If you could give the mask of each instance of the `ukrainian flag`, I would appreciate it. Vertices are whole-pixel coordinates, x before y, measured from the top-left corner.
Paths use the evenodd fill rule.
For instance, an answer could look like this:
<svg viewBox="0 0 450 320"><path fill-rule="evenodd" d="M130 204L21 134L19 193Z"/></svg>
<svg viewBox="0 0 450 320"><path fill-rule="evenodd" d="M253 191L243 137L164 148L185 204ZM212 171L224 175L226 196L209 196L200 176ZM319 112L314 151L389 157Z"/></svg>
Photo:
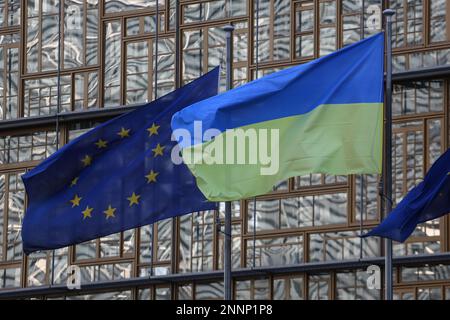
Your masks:
<svg viewBox="0 0 450 320"><path fill-rule="evenodd" d="M178 141L184 161L197 179L197 185L209 200L218 201L236 200L266 193L278 182L291 177L314 173L337 175L381 173L382 162L384 34L380 33L314 61L277 72L232 90L196 103L176 113L172 119L173 134ZM245 150L239 151L243 145Z"/></svg>

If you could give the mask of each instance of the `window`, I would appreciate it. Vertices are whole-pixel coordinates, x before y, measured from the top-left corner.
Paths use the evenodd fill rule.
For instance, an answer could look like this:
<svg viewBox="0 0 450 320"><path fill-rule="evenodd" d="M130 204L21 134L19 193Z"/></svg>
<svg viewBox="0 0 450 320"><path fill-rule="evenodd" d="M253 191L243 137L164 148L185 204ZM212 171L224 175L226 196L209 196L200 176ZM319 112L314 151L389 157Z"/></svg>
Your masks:
<svg viewBox="0 0 450 320"><path fill-rule="evenodd" d="M98 64L98 23L99 19L98 6L98 0L92 0L81 2L73 0L64 0L63 17L64 21L61 21L63 30L61 44L61 56L62 60L61 67L66 69L70 68L94 65ZM26 59L26 71L30 73L53 70L57 70L59 61L58 54L58 36L59 2L54 0L32 0L27 2L26 48L27 52Z"/></svg>
<svg viewBox="0 0 450 320"><path fill-rule="evenodd" d="M19 74L19 45L20 37L16 34L10 34L6 35L0 35L0 120L17 118L19 116L18 111Z"/></svg>
<svg viewBox="0 0 450 320"><path fill-rule="evenodd" d="M40 131L23 135L5 136L0 136L0 164L10 164L20 162L35 161L44 159L56 151L56 134L52 131Z"/></svg>
<svg viewBox="0 0 450 320"><path fill-rule="evenodd" d="M231 264L232 268L241 268L241 239L242 229L240 224L232 223L232 235L231 256L232 254L231 260ZM218 233L218 269L223 269L223 260L224 256L223 252L224 246L223 222L221 222L221 232Z"/></svg>
<svg viewBox="0 0 450 320"><path fill-rule="evenodd" d="M423 44L423 6L424 0L390 0L390 8L395 10L396 13L393 17L393 46L398 47L415 46Z"/></svg>
<svg viewBox="0 0 450 320"><path fill-rule="evenodd" d="M375 257L380 256L380 239L376 237L360 238L360 231L340 231L338 232L334 232L310 234L309 239L309 262L358 259L362 254L362 257ZM368 230L363 230L364 234Z"/></svg>
<svg viewBox="0 0 450 320"><path fill-rule="evenodd" d="M198 300L223 300L224 294L224 287L223 282L213 282L211 283L200 283L195 285L195 299Z"/></svg>
<svg viewBox="0 0 450 320"><path fill-rule="evenodd" d="M254 7L254 25L258 27L258 33L255 26L254 43L254 47L253 62L264 62L286 60L290 59L290 1L276 0L270 0L266 1L260 1L259 6L259 14L257 14L255 4Z"/></svg>
<svg viewBox="0 0 450 320"><path fill-rule="evenodd" d="M361 221L361 204L363 205L362 218L363 221L376 221L379 217L380 202L379 195L379 175L356 175L355 178L354 191L355 189L354 208L354 221Z"/></svg>
<svg viewBox="0 0 450 320"><path fill-rule="evenodd" d="M182 20L184 24L196 22L208 21L227 18L236 17L242 16L247 14L247 1L243 0L215 0L199 3L182 5L183 18Z"/></svg>
<svg viewBox="0 0 450 320"><path fill-rule="evenodd" d="M273 300L305 300L304 290L305 292L305 284L303 276L287 276L289 277L277 278L273 279Z"/></svg>
<svg viewBox="0 0 450 320"><path fill-rule="evenodd" d="M325 1L321 0L319 4L319 43L319 55L322 56L329 54L337 49L337 36L336 32L337 26L337 12L336 1Z"/></svg>
<svg viewBox="0 0 450 320"><path fill-rule="evenodd" d="M64 22L63 26L64 30L63 35L64 39L62 48L64 53L63 66L65 69L91 65L96 65L98 62L98 34L99 30L98 25L99 18L98 7L98 0L90 0L81 2L74 0L64 0Z"/></svg>
<svg viewBox="0 0 450 320"><path fill-rule="evenodd" d="M396 116L414 114L418 114L434 112L442 112L444 107L444 81L440 80L436 80L432 81L418 81L405 84L395 84L393 90L393 115Z"/></svg>
<svg viewBox="0 0 450 320"><path fill-rule="evenodd" d="M398 204L408 192L408 191L421 182L426 172L435 160L438 158L442 151L443 133L443 118L426 118L411 121L399 122L393 125L393 170L394 202ZM395 253L399 255L435 253L440 251L440 220L436 219L419 225L409 239L403 244L395 244ZM418 99L410 98L409 109L404 110L416 110L420 111L420 104L414 101L419 101ZM433 103L425 101L423 105L428 107L433 109ZM442 109L442 104L435 103L435 110ZM438 102L440 98L440 94L435 94ZM414 97L414 94L409 94L410 97ZM403 100L409 95L405 94Z"/></svg>
<svg viewBox="0 0 450 320"><path fill-rule="evenodd" d="M104 57L105 61L104 72L104 107L120 106L121 101L120 87L121 83L120 77L121 73L121 66L119 57L121 56L121 23L118 19L114 21L107 22L105 26L105 39L109 40L105 42L105 52Z"/></svg>
<svg viewBox="0 0 450 320"><path fill-rule="evenodd" d="M314 1L302 1L296 5L295 35L295 53L297 58L309 57L314 55L314 30L313 32L314 24Z"/></svg>
<svg viewBox="0 0 450 320"><path fill-rule="evenodd" d="M265 300L269 299L270 295L269 283L268 279L262 278L263 279L240 280L236 281L234 286L235 294L235 300Z"/></svg>
<svg viewBox="0 0 450 320"><path fill-rule="evenodd" d="M180 272L198 272L212 270L213 268L213 264L215 220L215 211L205 211L182 216L180 218L180 239L179 256L180 254L179 269Z"/></svg>
<svg viewBox="0 0 450 320"><path fill-rule="evenodd" d="M5 268L0 268L0 290L3 289L17 288L21 286L20 278L21 274L21 268L19 267L9 267Z"/></svg>
<svg viewBox="0 0 450 320"><path fill-rule="evenodd" d="M285 236L287 237L257 238L254 242L251 238L246 241L246 267L251 267L255 258L255 267L270 266L279 266L293 264L298 264L304 261L303 256L304 249L303 236Z"/></svg>
<svg viewBox="0 0 450 320"><path fill-rule="evenodd" d="M294 178L294 188L297 189L312 187L317 186L321 186L337 184L346 185L347 183L347 176L337 176L321 174L309 174L311 175L300 176Z"/></svg>
<svg viewBox="0 0 450 320"><path fill-rule="evenodd" d="M157 26L156 21L157 17L156 13L150 15L142 16L127 18L126 21L126 36L134 36L152 34L156 33ZM159 19L158 33L164 32L165 25L164 20L165 22L165 17L163 13L158 12L158 21Z"/></svg>
<svg viewBox="0 0 450 320"><path fill-rule="evenodd" d="M106 264L87 266L80 266L81 272L81 283L83 284L101 281L115 280L126 279L132 277L132 263L109 263L111 264Z"/></svg>
<svg viewBox="0 0 450 320"><path fill-rule="evenodd" d="M435 42L440 42L449 40L449 35L447 31L447 20L450 14L450 11L448 7L448 1L444 0L430 0L430 42L434 43Z"/></svg>
<svg viewBox="0 0 450 320"><path fill-rule="evenodd" d="M253 232L254 218L256 215L256 231L296 228L347 223L347 193L335 193L333 194L325 194L269 200L256 200L256 209L253 201L248 201L247 205L248 213L248 232Z"/></svg>
<svg viewBox="0 0 450 320"><path fill-rule="evenodd" d="M182 76L183 84L190 82L215 67L221 64L220 87L222 91L225 89L225 70L224 66L226 58L225 45L225 32L222 25L216 27L204 27L193 30L189 30L183 31L182 68ZM240 42L247 40L247 23L237 23L235 26L236 28L233 34L233 43L237 51L234 56L235 62L233 65L235 75L234 79L236 84L244 83L246 80L246 67L245 69L247 54L245 49L241 53L242 46L246 46L245 42L238 44Z"/></svg>
<svg viewBox="0 0 450 320"><path fill-rule="evenodd" d="M52 281L53 251L41 251L30 254L27 258L27 286L31 287L36 286L49 285ZM54 277L53 282L55 284L66 284L68 273L67 269L68 265L68 248L54 250L54 266L55 268L53 274Z"/></svg>
<svg viewBox="0 0 450 320"><path fill-rule="evenodd" d="M156 0L105 0L105 12L108 13L124 12L125 11L138 10L156 8ZM164 6L164 0L159 0L158 3L160 9Z"/></svg>
<svg viewBox="0 0 450 320"><path fill-rule="evenodd" d="M21 234L22 224L25 208L25 193L24 186L20 177L25 171L15 171L17 172L12 172L0 174L0 235L3 235L0 238L0 262L5 261L9 262L16 261L21 261L22 257L22 243Z"/></svg>
<svg viewBox="0 0 450 320"><path fill-rule="evenodd" d="M380 31L381 27L381 7L379 0L342 0L342 42L344 46L358 41ZM375 8L378 8L380 16L377 18L380 20L373 19L376 13Z"/></svg>
<svg viewBox="0 0 450 320"><path fill-rule="evenodd" d="M50 78L45 78L25 80L24 85L24 116L27 117L48 115L57 113L58 105L58 98L57 77L48 77ZM71 84L70 77L62 75L60 84L61 86L61 96L60 101L61 103L59 112L65 112L70 111L71 95Z"/></svg>
<svg viewBox="0 0 450 320"><path fill-rule="evenodd" d="M429 281L450 280L450 265L428 265L430 266L408 267L401 267L401 281L406 283L410 282Z"/></svg>
<svg viewBox="0 0 450 320"><path fill-rule="evenodd" d="M362 0L343 0L342 3L343 42L344 46L358 41L363 38L364 26L363 10L362 6L363 4Z"/></svg>
<svg viewBox="0 0 450 320"><path fill-rule="evenodd" d="M7 27L19 25L20 21L20 6L21 2L18 0L5 0L0 3L0 28L3 27Z"/></svg>
<svg viewBox="0 0 450 320"><path fill-rule="evenodd" d="M331 279L329 274L321 274L317 275L308 275L308 300L327 300L331 299L331 289L330 291L331 283Z"/></svg>
<svg viewBox="0 0 450 320"><path fill-rule="evenodd" d="M159 39L157 44L154 39L128 42L126 46L127 51L126 60L126 66L127 70L126 77L126 104L137 104L149 102L156 98L164 95L175 89L175 45L174 38L168 38L164 39ZM155 77L158 76L157 87L155 91Z"/></svg>
<svg viewBox="0 0 450 320"><path fill-rule="evenodd" d="M374 289L369 289L367 286L367 281L369 274L364 270L352 270L354 271L338 272L336 274L336 299L341 300L380 300L380 290Z"/></svg>

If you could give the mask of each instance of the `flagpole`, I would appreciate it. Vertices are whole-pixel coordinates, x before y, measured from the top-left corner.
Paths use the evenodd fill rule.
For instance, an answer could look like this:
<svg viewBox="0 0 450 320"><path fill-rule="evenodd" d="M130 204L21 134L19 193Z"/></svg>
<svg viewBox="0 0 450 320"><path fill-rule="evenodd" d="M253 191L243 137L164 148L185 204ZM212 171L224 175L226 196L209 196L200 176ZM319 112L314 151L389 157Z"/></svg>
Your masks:
<svg viewBox="0 0 450 320"><path fill-rule="evenodd" d="M382 12L386 19L386 93L386 104L385 143L385 155L384 182L385 188L384 192L385 202L385 219L392 209L392 17L395 13L395 11L391 9L387 9ZM392 275L392 239L385 239L385 300L392 300L393 296L393 289L392 284L393 280Z"/></svg>
<svg viewBox="0 0 450 320"><path fill-rule="evenodd" d="M225 204L225 210L224 233L224 300L232 300L232 290L231 267L231 202L227 201ZM226 25L223 29L226 33L226 90L230 90L232 87L232 35L234 30L234 26L230 25Z"/></svg>

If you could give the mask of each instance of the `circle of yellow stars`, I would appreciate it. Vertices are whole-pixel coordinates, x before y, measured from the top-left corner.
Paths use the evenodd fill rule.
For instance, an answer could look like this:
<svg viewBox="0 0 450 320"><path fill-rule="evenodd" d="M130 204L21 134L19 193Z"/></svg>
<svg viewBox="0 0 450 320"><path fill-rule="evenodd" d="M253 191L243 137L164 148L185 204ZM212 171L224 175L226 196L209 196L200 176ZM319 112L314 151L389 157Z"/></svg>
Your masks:
<svg viewBox="0 0 450 320"><path fill-rule="evenodd" d="M138 206L140 201L141 195L134 192L127 198L129 207ZM117 208L113 207L110 203L107 208L103 212L106 220L111 219L116 217ZM84 220L92 218L95 209L88 205L81 212L83 221ZM145 177L147 181L147 184L156 183L159 172L157 172L152 169ZM151 150L154 158L164 155L165 146L161 146L161 144L157 143L156 147ZM74 194L73 198L69 201L72 208L79 207L83 198L77 194ZM129 138L131 133L131 129L123 127L116 134L121 138L119 139ZM81 160L83 167L87 167L91 165L93 161L93 156L86 153ZM148 131L149 137L160 134L158 133L160 126L154 123L145 131ZM108 149L108 141L100 138L94 143L97 149ZM77 185L79 180L79 176L72 178L69 187L71 188Z"/></svg>

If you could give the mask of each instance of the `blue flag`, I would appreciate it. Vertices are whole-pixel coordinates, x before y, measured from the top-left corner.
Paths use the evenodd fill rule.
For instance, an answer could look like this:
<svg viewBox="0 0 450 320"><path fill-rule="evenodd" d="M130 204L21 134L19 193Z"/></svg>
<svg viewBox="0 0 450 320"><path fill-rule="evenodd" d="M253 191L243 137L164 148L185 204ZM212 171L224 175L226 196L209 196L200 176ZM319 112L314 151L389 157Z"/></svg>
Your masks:
<svg viewBox="0 0 450 320"><path fill-rule="evenodd" d="M363 237L374 236L379 236L402 242L406 240L414 230L419 223L435 219L444 215L450 212L450 148L434 163L422 182L411 190L405 197L380 225L369 232Z"/></svg>
<svg viewBox="0 0 450 320"><path fill-rule="evenodd" d="M209 73L181 88L137 109L102 124L66 145L35 168L22 176L29 200L29 205L23 223L23 249L26 254L39 250L55 249L79 243L118 232L153 223L159 220L198 211L215 209L217 204L207 201L197 187L194 177L184 164L172 161L172 153L178 155L175 141L171 141L171 133L170 122L173 114L187 106L217 94L220 69L216 68Z"/></svg>

